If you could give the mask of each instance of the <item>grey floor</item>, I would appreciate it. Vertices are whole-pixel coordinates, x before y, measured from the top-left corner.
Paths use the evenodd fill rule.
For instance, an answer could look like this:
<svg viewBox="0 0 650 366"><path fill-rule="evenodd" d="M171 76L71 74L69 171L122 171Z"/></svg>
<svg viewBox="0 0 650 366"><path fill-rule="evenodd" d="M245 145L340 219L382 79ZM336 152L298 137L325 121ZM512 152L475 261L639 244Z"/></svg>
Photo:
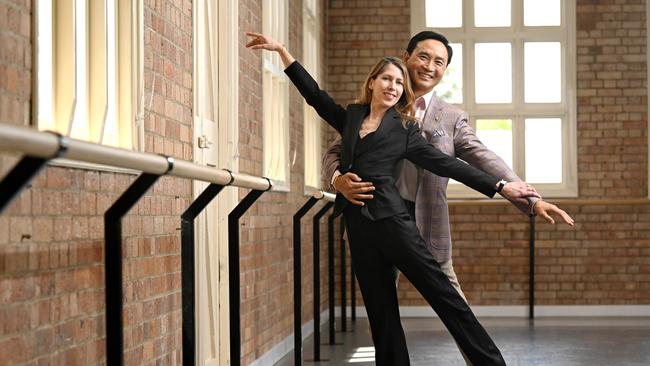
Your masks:
<svg viewBox="0 0 650 366"><path fill-rule="evenodd" d="M650 366L650 318L538 318L531 324L527 319L493 318L482 318L481 321L499 347L508 365L515 366L575 366L579 365L598 366L612 365L631 366ZM451 337L438 319L408 318L403 323L407 338L412 366L437 365L465 365ZM336 346L321 345L321 359L330 361L313 362L313 344L311 336L304 344L303 352L304 365L374 365L372 342L368 333L366 319L359 319L353 324L348 320L348 331L344 333L336 332L337 342L344 343ZM286 366L294 365L294 357L292 352L275 365ZM327 343L329 339L325 325L321 334L321 343Z"/></svg>

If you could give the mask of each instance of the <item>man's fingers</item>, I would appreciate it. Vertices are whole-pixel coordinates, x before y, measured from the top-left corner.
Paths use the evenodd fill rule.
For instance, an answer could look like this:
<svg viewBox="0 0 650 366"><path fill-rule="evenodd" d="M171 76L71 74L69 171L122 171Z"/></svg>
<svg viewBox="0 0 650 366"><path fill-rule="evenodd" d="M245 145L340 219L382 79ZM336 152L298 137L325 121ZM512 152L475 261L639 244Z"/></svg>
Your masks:
<svg viewBox="0 0 650 366"><path fill-rule="evenodd" d="M356 184L351 184L350 189L353 193L358 193L374 191L375 189L372 183L354 183Z"/></svg>
<svg viewBox="0 0 650 366"><path fill-rule="evenodd" d="M562 217L565 222L571 226L575 225L574 224L574 221L565 211L558 208L555 208L555 212L556 212Z"/></svg>
<svg viewBox="0 0 650 366"><path fill-rule="evenodd" d="M373 185L373 183L371 182L352 182L351 181L350 186L355 187L372 187Z"/></svg>
<svg viewBox="0 0 650 366"><path fill-rule="evenodd" d="M359 199L366 200L373 199L373 196L368 194L354 194L352 195L353 199Z"/></svg>
<svg viewBox="0 0 650 366"><path fill-rule="evenodd" d="M549 215L545 212L547 211L542 211L541 214L544 219L551 224L554 224L555 222L553 218Z"/></svg>
<svg viewBox="0 0 650 366"><path fill-rule="evenodd" d="M562 216L565 222L571 226L574 226L574 221L568 214L564 213Z"/></svg>
<svg viewBox="0 0 650 366"><path fill-rule="evenodd" d="M528 205L529 203L527 199L522 197L517 197L519 198L514 198L513 201L523 205Z"/></svg>
<svg viewBox="0 0 650 366"><path fill-rule="evenodd" d="M346 175L352 180L356 182L358 182L362 181L360 177L357 174L349 172L344 175Z"/></svg>
<svg viewBox="0 0 650 366"><path fill-rule="evenodd" d="M533 197L542 198L534 188L528 188L524 190L524 197Z"/></svg>
<svg viewBox="0 0 650 366"><path fill-rule="evenodd" d="M364 203L361 201L356 200L351 198L348 198L348 201L354 205L360 206L364 206Z"/></svg>

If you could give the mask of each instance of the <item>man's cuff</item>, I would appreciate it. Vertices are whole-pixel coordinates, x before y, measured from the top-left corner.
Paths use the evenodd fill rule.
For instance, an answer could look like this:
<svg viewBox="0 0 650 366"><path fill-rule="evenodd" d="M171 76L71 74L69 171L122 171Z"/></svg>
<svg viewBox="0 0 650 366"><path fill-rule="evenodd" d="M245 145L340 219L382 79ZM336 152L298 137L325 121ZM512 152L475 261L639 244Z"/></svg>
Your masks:
<svg viewBox="0 0 650 366"><path fill-rule="evenodd" d="M531 217L536 215L534 209L535 206L541 199L534 197L536 198L529 198L530 206L530 210L529 214Z"/></svg>
<svg viewBox="0 0 650 366"><path fill-rule="evenodd" d="M333 174L331 179L330 182L330 186L335 189L334 184L335 179L342 174L341 173L337 168Z"/></svg>

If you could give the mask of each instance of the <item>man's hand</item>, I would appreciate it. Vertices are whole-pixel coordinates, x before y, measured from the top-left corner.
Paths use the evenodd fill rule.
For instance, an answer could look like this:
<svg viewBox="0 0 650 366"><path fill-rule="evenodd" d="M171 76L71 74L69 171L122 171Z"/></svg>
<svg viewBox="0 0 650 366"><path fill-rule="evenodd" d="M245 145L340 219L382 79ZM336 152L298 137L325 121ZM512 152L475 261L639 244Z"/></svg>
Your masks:
<svg viewBox="0 0 650 366"><path fill-rule="evenodd" d="M355 205L364 206L364 202L359 200L366 200L373 199L373 195L367 193L375 190L374 185L370 182L363 182L361 178L354 173L349 172L347 173L336 177L333 183L334 188L339 192L350 202Z"/></svg>
<svg viewBox="0 0 650 366"><path fill-rule="evenodd" d="M525 182L507 182L503 187L500 193L504 198L514 201L518 199L518 198L533 197L541 198L534 187Z"/></svg>
<svg viewBox="0 0 650 366"><path fill-rule="evenodd" d="M571 226L574 226L574 221L572 217L568 215L565 211L559 208L555 205L544 201L540 200L535 203L534 209L534 213L544 218L548 223L554 224L555 222L553 218L548 213L553 213L559 215L564 221L566 223Z"/></svg>

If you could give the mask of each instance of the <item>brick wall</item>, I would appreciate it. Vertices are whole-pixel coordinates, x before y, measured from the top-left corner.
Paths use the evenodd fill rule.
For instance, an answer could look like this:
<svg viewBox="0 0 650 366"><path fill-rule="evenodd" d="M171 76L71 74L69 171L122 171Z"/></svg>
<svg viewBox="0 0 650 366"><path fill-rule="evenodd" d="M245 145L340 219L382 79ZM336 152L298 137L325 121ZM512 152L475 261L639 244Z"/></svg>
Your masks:
<svg viewBox="0 0 650 366"><path fill-rule="evenodd" d="M578 151L579 199L559 202L577 221L575 229L560 225L552 226L537 218L537 303L558 305L573 304L649 304L650 269L647 265L650 253L650 231L647 201L624 201L647 198L648 188L647 74L645 0L608 1L579 1L577 5ZM528 219L512 206L497 202L483 203L451 203L450 208L454 249L454 266L470 303L477 305L522 305L528 303ZM373 1L329 1L328 18L328 91L342 104L352 102L370 66L380 57L387 55L401 55L409 39L410 19L408 1ZM421 297L405 279L398 290L401 305L426 306ZM331 129L329 139L335 136Z"/></svg>
<svg viewBox="0 0 650 366"><path fill-rule="evenodd" d="M647 85L645 0L627 0L623 1L579 1L577 6L578 104L579 189L581 198L617 198L646 197L648 192Z"/></svg>
<svg viewBox="0 0 650 366"><path fill-rule="evenodd" d="M7 365L90 365L105 364L104 270L103 263L103 213L136 177L130 174L59 167L47 167L0 217L0 364ZM179 217L191 201L190 181L162 177L152 189L123 220L125 360L127 365L178 364L181 358L180 261ZM145 91L147 108L145 112L145 150L191 160L190 133L191 129L192 9L190 2L145 1ZM30 31L31 1L4 1L0 2L0 123L29 124L31 95L31 57L33 37ZM3 152L0 162L2 176L13 166L14 156Z"/></svg>

